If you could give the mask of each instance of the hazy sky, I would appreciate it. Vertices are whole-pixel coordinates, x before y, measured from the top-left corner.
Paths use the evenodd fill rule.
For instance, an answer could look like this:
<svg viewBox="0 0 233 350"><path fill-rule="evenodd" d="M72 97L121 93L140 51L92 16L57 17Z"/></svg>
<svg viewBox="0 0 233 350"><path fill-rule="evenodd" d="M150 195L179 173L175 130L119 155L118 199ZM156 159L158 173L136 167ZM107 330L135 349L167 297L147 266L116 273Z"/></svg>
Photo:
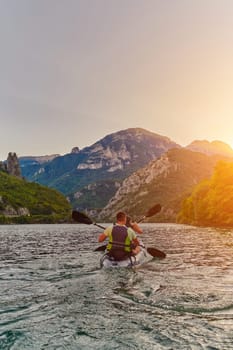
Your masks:
<svg viewBox="0 0 233 350"><path fill-rule="evenodd" d="M86 147L110 133L131 127L141 127L165 136L184 146L196 139L221 140L233 146L233 0L0 0L0 124L1 128L0 145L0 160L6 159L9 151L16 152L18 156L31 155L42 155L56 153L64 154L70 152L73 146Z"/></svg>

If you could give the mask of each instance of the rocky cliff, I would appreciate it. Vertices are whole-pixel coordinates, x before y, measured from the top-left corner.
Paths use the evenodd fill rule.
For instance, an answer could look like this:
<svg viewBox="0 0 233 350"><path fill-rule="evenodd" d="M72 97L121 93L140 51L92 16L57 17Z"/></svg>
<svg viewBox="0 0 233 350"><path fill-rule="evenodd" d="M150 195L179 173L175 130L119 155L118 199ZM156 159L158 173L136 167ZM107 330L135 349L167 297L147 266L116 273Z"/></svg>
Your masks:
<svg viewBox="0 0 233 350"><path fill-rule="evenodd" d="M128 168L133 165L137 167L144 164L160 155L169 149L175 147L181 147L166 137L161 136L139 128L134 129L128 129L107 136L90 147L83 150L88 156L84 161L78 164L77 169L98 169L103 168L109 173Z"/></svg>
<svg viewBox="0 0 233 350"><path fill-rule="evenodd" d="M134 216L140 216L144 214L147 209L159 202L162 206L162 211L152 220L166 222L166 221L175 222L177 214L185 197L191 193L193 187L204 178L209 178L213 171L216 162L224 157L216 155L214 156L209 156L197 152L193 152L185 149L171 149L159 158L150 162L147 166L135 172L123 181L122 185L120 186L115 195L109 202L105 208L99 213L99 220L113 220L115 213L119 210L124 210Z"/></svg>
<svg viewBox="0 0 233 350"><path fill-rule="evenodd" d="M21 168L24 176L31 181L35 181L50 187L55 188L67 196L74 207L85 208L102 208L115 193L123 179L127 177L135 171L142 167L168 150L172 148L180 148L180 146L166 137L148 131L140 128L131 128L108 135L90 146L80 150L78 147L74 147L71 153L57 157L51 161L42 164L38 164Z"/></svg>
<svg viewBox="0 0 233 350"><path fill-rule="evenodd" d="M18 158L15 152L9 152L8 155L7 160L3 162L0 162L0 170L2 170L6 172L11 175L21 178L21 170Z"/></svg>
<svg viewBox="0 0 233 350"><path fill-rule="evenodd" d="M18 158L15 152L9 152L7 160L6 165L7 172L11 175L21 178L21 171Z"/></svg>

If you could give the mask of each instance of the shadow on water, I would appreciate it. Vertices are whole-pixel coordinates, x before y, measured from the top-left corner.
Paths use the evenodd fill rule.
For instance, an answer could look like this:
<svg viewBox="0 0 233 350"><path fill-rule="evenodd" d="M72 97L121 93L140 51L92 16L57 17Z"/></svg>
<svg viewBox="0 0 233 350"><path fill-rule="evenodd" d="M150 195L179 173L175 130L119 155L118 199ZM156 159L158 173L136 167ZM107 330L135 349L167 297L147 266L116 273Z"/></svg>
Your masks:
<svg viewBox="0 0 233 350"><path fill-rule="evenodd" d="M167 253L167 258L163 260L152 259L147 263L136 269L99 269L100 253L94 253L98 232L96 228L79 225L45 225L0 227L1 246L0 251L0 283L1 287L0 310L0 349L141 349L231 349L233 338L233 301L232 297L233 271L231 259L233 251L233 232L197 228L178 225L157 225L149 224L144 226L144 243L148 246L157 247Z"/></svg>

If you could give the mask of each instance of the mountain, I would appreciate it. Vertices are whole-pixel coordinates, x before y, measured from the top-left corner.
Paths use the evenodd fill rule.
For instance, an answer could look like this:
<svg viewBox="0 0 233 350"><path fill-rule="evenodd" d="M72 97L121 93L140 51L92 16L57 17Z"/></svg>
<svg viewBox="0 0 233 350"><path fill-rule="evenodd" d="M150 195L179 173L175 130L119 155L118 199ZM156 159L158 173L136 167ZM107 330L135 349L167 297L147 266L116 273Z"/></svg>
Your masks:
<svg viewBox="0 0 233 350"><path fill-rule="evenodd" d="M20 161L22 174L28 180L39 183L58 190L68 197L74 207L85 208L95 208L100 209L105 206L110 199L115 193L125 178L145 165L152 160L160 157L163 153L172 148L180 148L180 146L166 137L148 131L140 128L130 128L106 136L92 145L81 150L77 147L73 148L72 152L63 156L58 156L51 160L41 164L39 162L30 164L25 162L21 157Z"/></svg>
<svg viewBox="0 0 233 350"><path fill-rule="evenodd" d="M9 174L4 170L0 170L0 223L20 223L49 222L47 223L56 222L62 222L70 218L71 206L63 195L57 191L40 185L35 183L30 183L18 177Z"/></svg>
<svg viewBox="0 0 233 350"><path fill-rule="evenodd" d="M172 149L163 154L160 158L152 161L145 167L135 172L124 180L113 198L109 202L105 208L99 214L99 219L112 221L116 212L120 210L124 210L135 217L143 215L145 211L157 203L162 204L162 211L153 218L152 221L169 222L176 222L176 216L180 209L182 201L190 194L194 186L202 180L210 177L218 160L225 158L219 155L208 156L202 153L190 151L190 150L180 148Z"/></svg>
<svg viewBox="0 0 233 350"><path fill-rule="evenodd" d="M233 157L233 149L227 144L221 141L218 141L218 140L210 142L206 140L196 140L186 147L186 148L192 151L200 152L208 155L219 154L228 157Z"/></svg>
<svg viewBox="0 0 233 350"><path fill-rule="evenodd" d="M57 154L52 154L54 155L36 156L27 156L19 157L19 162L22 173L24 177L30 179L30 176L32 172L34 172L39 171L37 170L41 168L41 165L53 160L55 158L61 155Z"/></svg>

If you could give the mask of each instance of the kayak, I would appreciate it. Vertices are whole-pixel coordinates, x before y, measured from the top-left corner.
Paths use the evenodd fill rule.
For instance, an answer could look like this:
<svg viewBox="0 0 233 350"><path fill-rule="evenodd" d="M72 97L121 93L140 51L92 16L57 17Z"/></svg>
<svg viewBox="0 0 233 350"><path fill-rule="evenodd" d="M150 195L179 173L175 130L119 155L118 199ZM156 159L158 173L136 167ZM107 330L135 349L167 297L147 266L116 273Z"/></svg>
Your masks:
<svg viewBox="0 0 233 350"><path fill-rule="evenodd" d="M141 244L141 249L139 253L137 255L128 257L126 259L118 261L108 255L108 252L104 252L106 253L101 257L100 262L100 267L107 268L127 267L131 267L138 266L142 264L146 261L147 261L149 257L151 257L147 252L146 248L142 245Z"/></svg>

